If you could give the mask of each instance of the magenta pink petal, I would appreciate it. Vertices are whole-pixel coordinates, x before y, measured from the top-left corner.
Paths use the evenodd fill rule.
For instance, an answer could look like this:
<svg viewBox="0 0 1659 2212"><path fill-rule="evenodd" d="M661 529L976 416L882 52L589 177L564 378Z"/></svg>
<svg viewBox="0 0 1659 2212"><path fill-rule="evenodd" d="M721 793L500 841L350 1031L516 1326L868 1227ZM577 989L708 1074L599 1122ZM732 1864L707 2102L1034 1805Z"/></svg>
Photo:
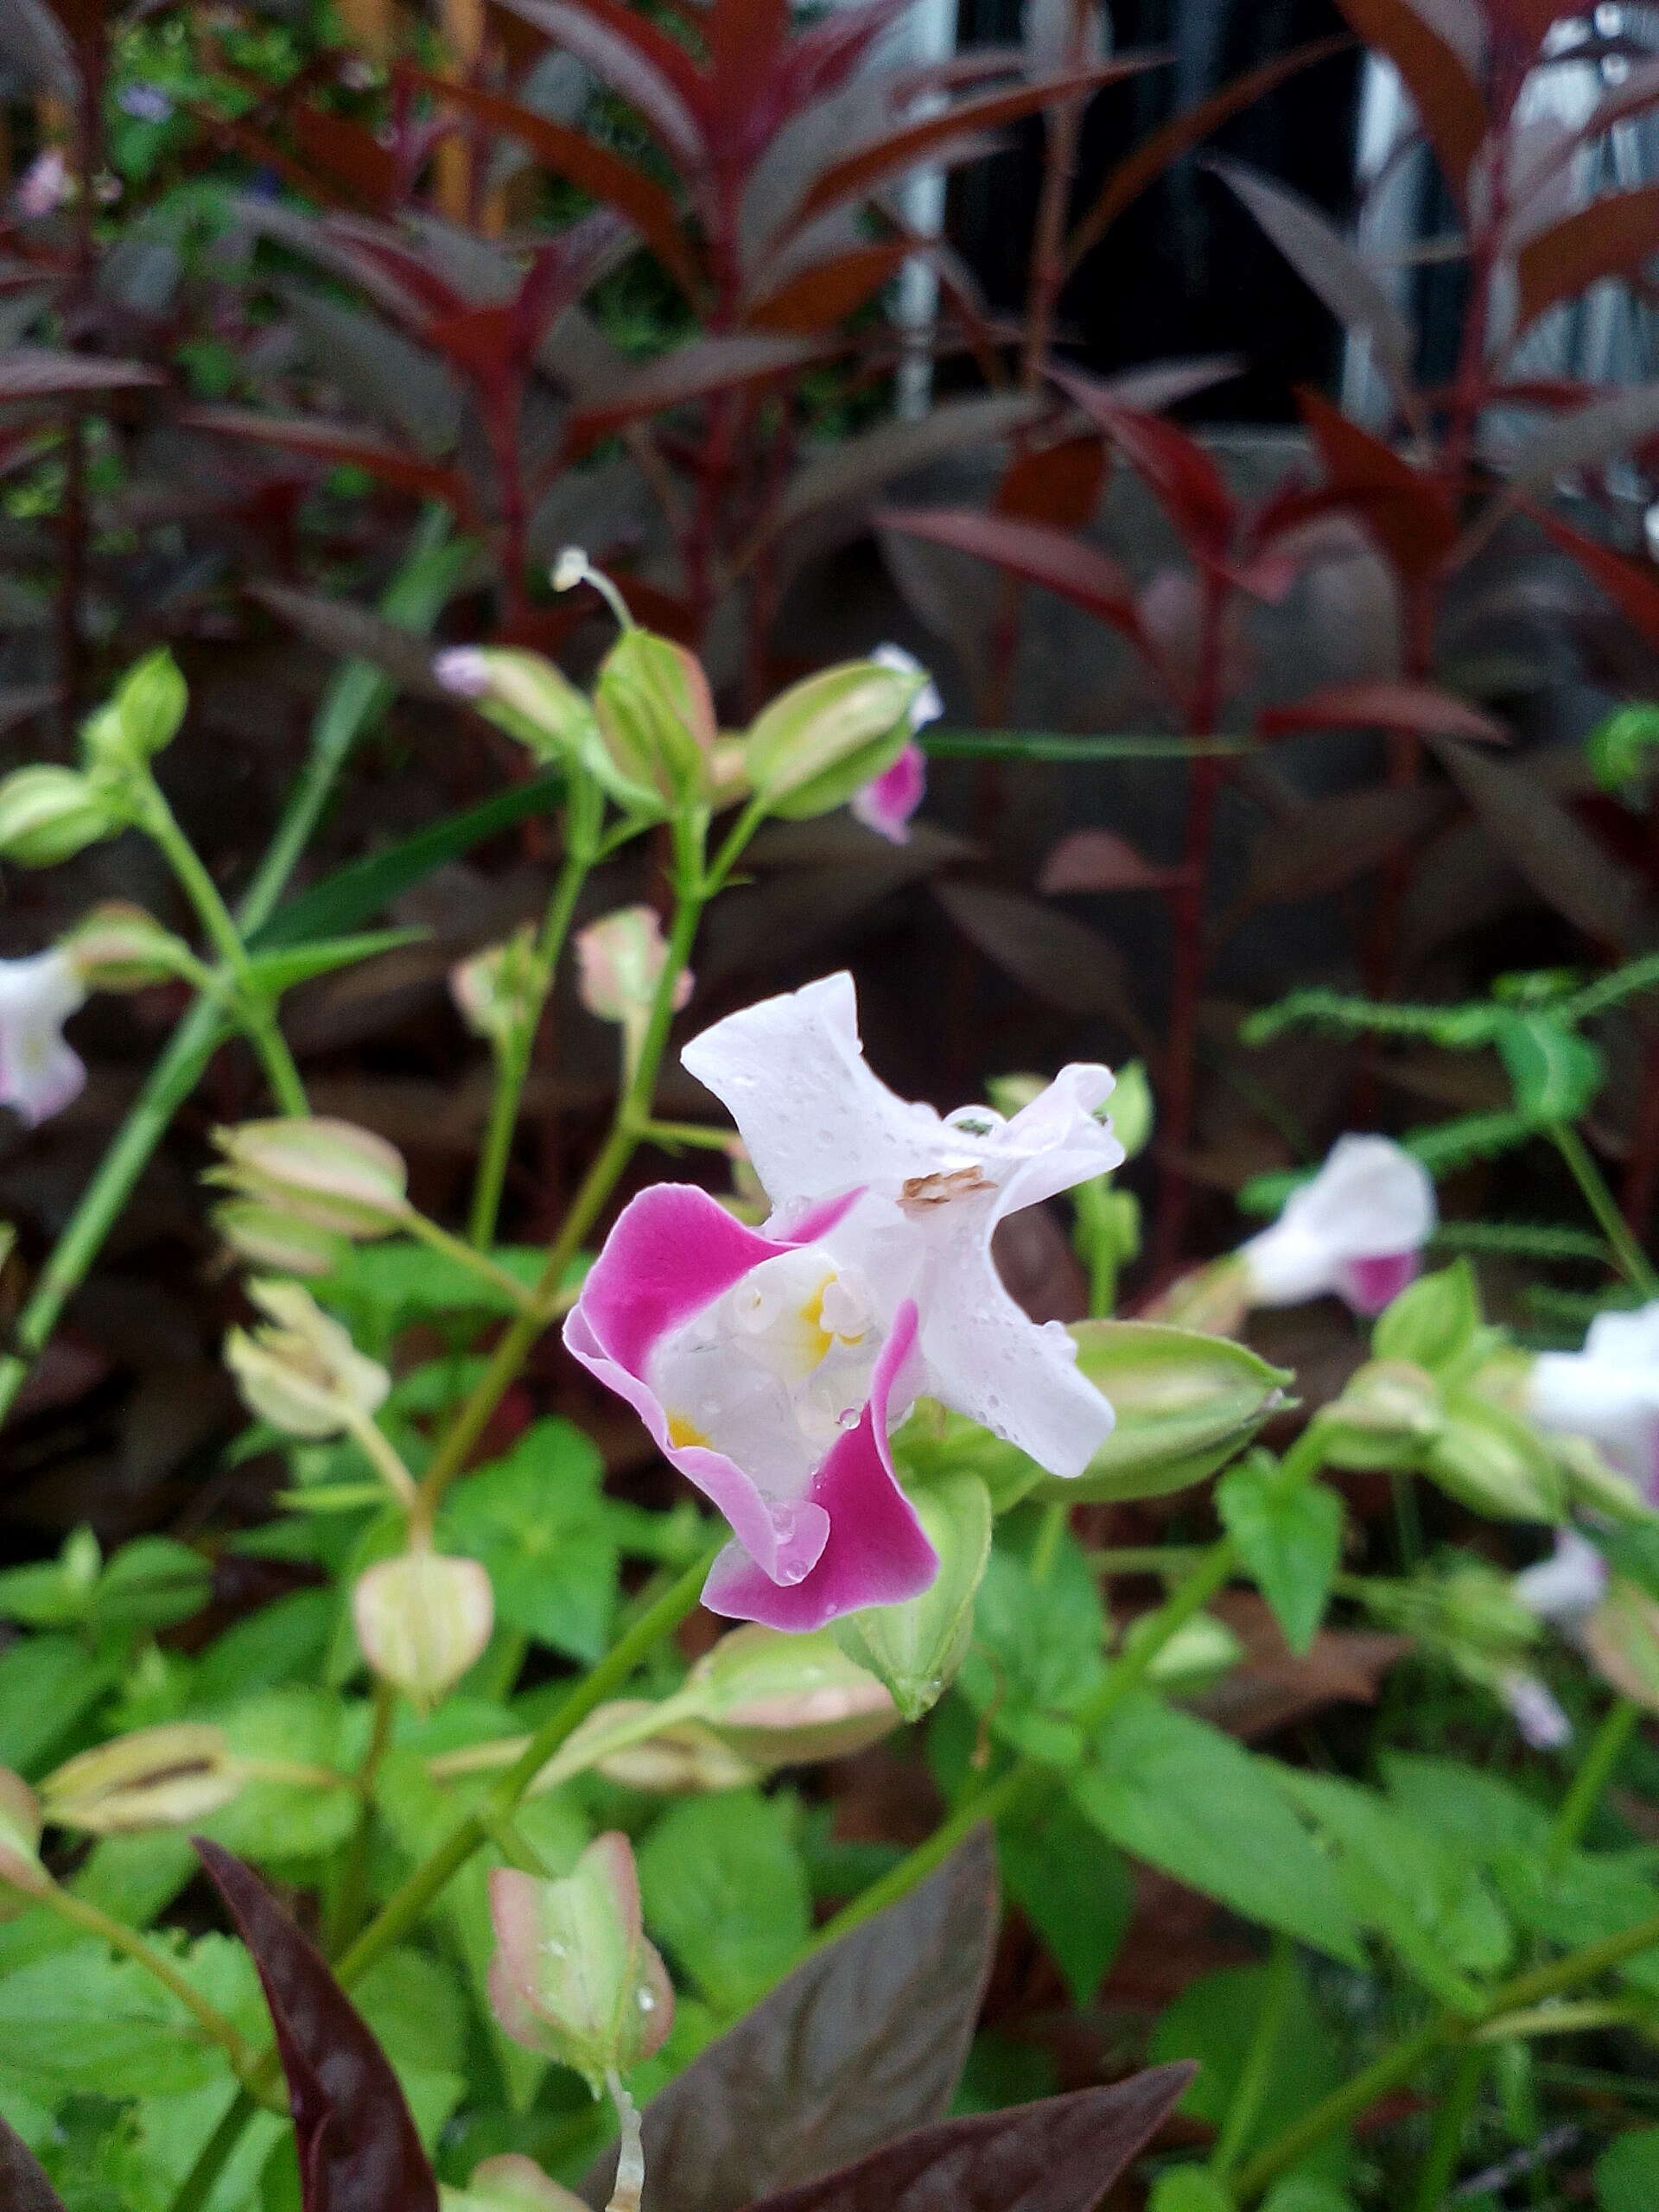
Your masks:
<svg viewBox="0 0 1659 2212"><path fill-rule="evenodd" d="M578 1306L604 1355L638 1376L653 1345L664 1334L692 1318L758 1265L791 1248L741 1224L705 1191L688 1184L658 1184L642 1192L623 1210L584 1282Z"/></svg>
<svg viewBox="0 0 1659 2212"><path fill-rule="evenodd" d="M1421 1250L1414 1249L1403 1253L1370 1257L1345 1262L1339 1271L1337 1286L1341 1296L1357 1313L1370 1319L1379 1314L1420 1274L1422 1257Z"/></svg>
<svg viewBox="0 0 1659 2212"><path fill-rule="evenodd" d="M887 1439L889 1410L917 1339L917 1309L907 1300L900 1308L873 1378L872 1393L857 1427L836 1443L814 1478L810 1501L827 1516L828 1535L818 1560L807 1574L785 1586L767 1574L740 1543L728 1547L714 1565L704 1589L703 1602L713 1611L794 1632L808 1632L850 1611L905 1601L929 1587L938 1570L938 1557L897 1479Z"/></svg>
<svg viewBox="0 0 1659 2212"><path fill-rule="evenodd" d="M920 746L912 738L886 771L856 792L850 803L850 811L866 826L894 843L909 842L909 821L921 804L925 791L926 773L925 757Z"/></svg>

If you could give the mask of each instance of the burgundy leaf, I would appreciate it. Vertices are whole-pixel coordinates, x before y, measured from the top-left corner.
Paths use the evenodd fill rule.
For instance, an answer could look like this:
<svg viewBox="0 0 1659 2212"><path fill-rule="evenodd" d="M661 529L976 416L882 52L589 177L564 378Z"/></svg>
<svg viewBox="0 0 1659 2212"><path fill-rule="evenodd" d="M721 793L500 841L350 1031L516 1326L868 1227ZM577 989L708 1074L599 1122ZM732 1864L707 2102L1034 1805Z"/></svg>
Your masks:
<svg viewBox="0 0 1659 2212"><path fill-rule="evenodd" d="M1103 1016L1116 1022L1138 1046L1147 1046L1146 1031L1134 1004L1128 966L1117 947L1098 931L1028 897L962 880L934 884L933 893L959 929L998 968L1044 1003L1071 1015Z"/></svg>
<svg viewBox="0 0 1659 2212"><path fill-rule="evenodd" d="M995 493L994 512L1009 518L1035 522L1069 532L1082 529L1093 515L1105 477L1107 458L1102 438L1093 434L1064 440L1046 447L1027 446L1014 454Z"/></svg>
<svg viewBox="0 0 1659 2212"><path fill-rule="evenodd" d="M346 428L321 418L269 416L241 408L207 406L184 410L177 419L183 424L211 434L272 445L332 464L358 467L397 488L436 498L464 513L470 504L464 480L455 470L417 458L380 442L370 432Z"/></svg>
<svg viewBox="0 0 1659 2212"><path fill-rule="evenodd" d="M1446 177L1460 197L1465 192L1470 169L1487 133L1488 119L1478 83L1453 45L1433 23L1432 10L1421 0L1338 0L1343 14L1364 42L1392 60L1405 82Z"/></svg>
<svg viewBox="0 0 1659 2212"><path fill-rule="evenodd" d="M1573 297L1599 280L1636 274L1659 248L1659 185L1648 185L1595 201L1531 238L1516 254L1519 309L1517 330L1523 329L1560 301Z"/></svg>
<svg viewBox="0 0 1659 2212"><path fill-rule="evenodd" d="M1066 243L1066 268L1073 269L1119 217L1172 163L1230 119L1303 68L1351 48L1351 40L1340 35L1311 41L1244 73L1141 139L1131 154L1109 172L1102 190Z"/></svg>
<svg viewBox="0 0 1659 2212"><path fill-rule="evenodd" d="M1323 795L1264 831L1253 849L1242 898L1245 906L1315 898L1335 891L1374 868L1408 843L1417 844L1439 826L1453 801L1443 786L1424 781L1403 785L1382 785Z"/></svg>
<svg viewBox="0 0 1659 2212"><path fill-rule="evenodd" d="M540 30L594 72L612 90L639 111L668 149L692 177L700 173L706 162L707 150L697 116L704 83L691 54L640 11L620 5L615 0L500 0L500 4Z"/></svg>
<svg viewBox="0 0 1659 2212"><path fill-rule="evenodd" d="M1029 582L1040 585L1138 641L1141 626L1130 580L1116 561L1087 542L1047 525L965 509L887 510L879 518L885 527L931 540L994 563Z"/></svg>
<svg viewBox="0 0 1659 2212"><path fill-rule="evenodd" d="M251 1871L216 1844L197 1837L194 1845L257 1967L289 2088L301 2175L302 2212L438 2212L437 2188L392 2067L320 1955Z"/></svg>
<svg viewBox="0 0 1659 2212"><path fill-rule="evenodd" d="M976 2022L998 1922L995 1870L988 1830L980 1829L920 1888L809 1959L645 2107L644 2123L650 2212L737 2212L769 2191L812 2180L942 2115L950 2101ZM612 2152L588 2177L582 2193L595 2208L607 2202L615 2162Z"/></svg>
<svg viewBox="0 0 1659 2212"><path fill-rule="evenodd" d="M946 454L967 448L983 448L1035 421L1046 410L1039 395L1008 393L944 400L918 420L887 419L818 450L798 468L785 486L776 513L779 527L796 523L823 509L868 498L894 476L926 466Z"/></svg>
<svg viewBox="0 0 1659 2212"><path fill-rule="evenodd" d="M1157 2133L1188 2086L1197 2069L1186 2063L1151 2069L1119 2083L942 2123L917 2133L824 2180L779 2193L753 2208L753 2212L1090 2212L1116 2178Z"/></svg>
<svg viewBox="0 0 1659 2212"><path fill-rule="evenodd" d="M1534 518L1557 546L1573 558L1618 607L1626 619L1649 645L1659 650L1659 577L1651 568L1628 559L1543 511L1534 511Z"/></svg>
<svg viewBox="0 0 1659 2212"><path fill-rule="evenodd" d="M66 2212L61 2201L23 2141L0 2115L0 2206L7 2212Z"/></svg>
<svg viewBox="0 0 1659 2212"><path fill-rule="evenodd" d="M780 334L807 334L839 324L863 306L879 288L894 276L912 251L907 240L898 240L860 246L836 255L804 269L747 309L744 319L750 327Z"/></svg>
<svg viewBox="0 0 1659 2212"><path fill-rule="evenodd" d="M1038 878L1038 888L1045 893L1101 893L1135 889L1165 888L1181 877L1182 870L1147 861L1128 839L1104 829L1087 829L1067 834L1050 850Z"/></svg>
<svg viewBox="0 0 1659 2212"><path fill-rule="evenodd" d="M1054 378L1109 437L1146 482L1194 558L1211 563L1224 563L1230 550L1236 516L1235 504L1218 467L1195 436L1156 416L1117 404L1106 396L1094 379L1069 371L1055 371Z"/></svg>
<svg viewBox="0 0 1659 2212"><path fill-rule="evenodd" d="M1370 728L1450 736L1500 744L1508 743L1508 732L1499 721L1462 699L1427 683L1395 679L1363 679L1322 686L1296 701L1263 709L1257 720L1258 733L1269 737L1315 728Z"/></svg>
<svg viewBox="0 0 1659 2212"><path fill-rule="evenodd" d="M16 347L0 358L0 403L103 391L158 386L166 381L160 372L138 364L29 347Z"/></svg>
<svg viewBox="0 0 1659 2212"><path fill-rule="evenodd" d="M570 430L571 445L579 449L627 423L696 399L733 391L791 372L809 362L827 357L833 346L820 338L753 334L699 338L635 371L608 400L583 407L573 416Z"/></svg>
<svg viewBox="0 0 1659 2212"><path fill-rule="evenodd" d="M1442 488L1421 474L1382 441L1349 421L1321 395L1306 387L1298 389L1298 403L1324 465L1331 490L1374 538L1395 570L1408 582L1424 582L1438 570L1458 537L1458 524L1453 506Z"/></svg>

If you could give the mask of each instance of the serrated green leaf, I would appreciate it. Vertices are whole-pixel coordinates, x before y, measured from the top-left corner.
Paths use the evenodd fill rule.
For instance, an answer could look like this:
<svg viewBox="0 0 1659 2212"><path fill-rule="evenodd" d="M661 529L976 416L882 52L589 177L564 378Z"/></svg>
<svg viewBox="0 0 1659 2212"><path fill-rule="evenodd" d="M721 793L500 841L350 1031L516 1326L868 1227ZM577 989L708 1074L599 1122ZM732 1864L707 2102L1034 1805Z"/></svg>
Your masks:
<svg viewBox="0 0 1659 2212"><path fill-rule="evenodd" d="M804 1948L810 1928L810 1897L804 1866L795 1840L796 1807L788 1794L766 1797L751 1789L677 1802L656 1823L638 1852L646 1926L718 2009L734 2015L761 1995Z"/></svg>
<svg viewBox="0 0 1659 2212"><path fill-rule="evenodd" d="M1340 1556L1344 1515L1341 1498L1327 1485L1292 1476L1287 1482L1281 1470L1258 1456L1230 1471L1216 1486L1216 1501L1222 1522L1235 1541L1245 1566L1274 1611L1293 1652L1306 1652L1322 1621Z"/></svg>
<svg viewBox="0 0 1659 2212"><path fill-rule="evenodd" d="M1066 1981L1073 2003L1081 2011L1090 2006L1127 1929L1134 1903L1133 1880L1122 1856L1065 1796L1051 1793L1027 1810L1017 1812L997 1825L998 1855L1007 1891L1042 1939Z"/></svg>
<svg viewBox="0 0 1659 2212"><path fill-rule="evenodd" d="M454 1486L443 1514L444 1546L479 1560L491 1573L499 1620L571 1656L592 1663L604 1654L614 1608L619 1554L599 1489L604 1465L592 1442L569 1423L550 1419L533 1423L505 1456Z"/></svg>

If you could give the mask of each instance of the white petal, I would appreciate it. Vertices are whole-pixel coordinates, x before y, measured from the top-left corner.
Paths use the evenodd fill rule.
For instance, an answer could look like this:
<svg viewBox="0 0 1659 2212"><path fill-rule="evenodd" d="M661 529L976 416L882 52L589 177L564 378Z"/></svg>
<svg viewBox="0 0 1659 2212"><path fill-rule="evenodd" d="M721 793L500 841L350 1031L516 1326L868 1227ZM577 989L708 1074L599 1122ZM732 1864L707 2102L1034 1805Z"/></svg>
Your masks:
<svg viewBox="0 0 1659 2212"><path fill-rule="evenodd" d="M1600 1602L1607 1586L1608 1568L1599 1549L1573 1529L1559 1531L1552 1555L1516 1575L1511 1586L1514 1598L1533 1615L1566 1630L1575 1629Z"/></svg>
<svg viewBox="0 0 1659 2212"><path fill-rule="evenodd" d="M1098 1064L1069 1064L1039 1095L1014 1116L987 1147L987 1171L1001 1186L995 1216L998 1220L1117 1167L1124 1159L1123 1149L1107 1122L1096 1118L1115 1085L1110 1071Z"/></svg>
<svg viewBox="0 0 1659 2212"><path fill-rule="evenodd" d="M10 1106L30 1128L67 1106L79 1093L86 1081L85 1065L60 1033L63 1021L84 1003L86 992L67 956L55 950L20 960L0 962L0 1103Z"/></svg>
<svg viewBox="0 0 1659 2212"><path fill-rule="evenodd" d="M1659 1364L1626 1365L1586 1353L1541 1353L1535 1359L1526 1391L1527 1410L1541 1427L1561 1433L1587 1437L1600 1446L1615 1465L1645 1489L1659 1472Z"/></svg>
<svg viewBox="0 0 1659 2212"><path fill-rule="evenodd" d="M844 972L743 1009L713 1026L686 1046L681 1058L688 1071L722 1101L730 1112L772 1205L785 1214L802 1204L862 1185L885 1185L895 1192L905 1181L963 1155L964 1140L949 1135L933 1109L901 1101L869 1069L861 1054L852 977Z"/></svg>
<svg viewBox="0 0 1659 2212"><path fill-rule="evenodd" d="M1421 1163L1386 1137L1348 1135L1339 1139L1314 1179L1291 1194L1277 1223L1240 1248L1251 1277L1253 1303L1266 1306L1291 1305L1338 1288L1343 1268L1355 1261L1399 1255L1420 1249L1432 1236L1438 1217L1433 1180Z"/></svg>
<svg viewBox="0 0 1659 2212"><path fill-rule="evenodd" d="M1501 1694L1524 1739L1534 1750L1560 1749L1572 1740L1573 1731L1570 1720L1548 1686L1537 1677L1516 1669L1504 1675L1500 1685Z"/></svg>
<svg viewBox="0 0 1659 2212"><path fill-rule="evenodd" d="M1591 1322L1583 1344L1583 1357L1621 1367L1659 1370L1659 1300L1630 1312L1605 1312Z"/></svg>

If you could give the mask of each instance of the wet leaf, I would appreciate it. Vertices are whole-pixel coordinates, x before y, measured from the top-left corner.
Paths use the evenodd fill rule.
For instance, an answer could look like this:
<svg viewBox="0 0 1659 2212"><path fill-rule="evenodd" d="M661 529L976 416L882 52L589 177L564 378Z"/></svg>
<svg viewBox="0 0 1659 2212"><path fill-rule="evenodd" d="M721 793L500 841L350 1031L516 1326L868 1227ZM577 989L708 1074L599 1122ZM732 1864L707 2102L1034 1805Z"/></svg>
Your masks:
<svg viewBox="0 0 1659 2212"><path fill-rule="evenodd" d="M289 2088L300 2165L303 2212L438 2212L437 2187L392 2067L314 1947L277 1904L263 1882L231 1853L200 1838L195 1847L256 1962L267 2000Z"/></svg>
<svg viewBox="0 0 1659 2212"><path fill-rule="evenodd" d="M997 1923L995 1886L989 1835L980 1831L919 1889L808 1960L646 2107L643 2123L652 2212L740 2212L769 2191L809 2181L942 2115L957 2082L976 2018ZM615 2160L610 2154L589 2175L582 2192L593 2208L607 2202Z"/></svg>

